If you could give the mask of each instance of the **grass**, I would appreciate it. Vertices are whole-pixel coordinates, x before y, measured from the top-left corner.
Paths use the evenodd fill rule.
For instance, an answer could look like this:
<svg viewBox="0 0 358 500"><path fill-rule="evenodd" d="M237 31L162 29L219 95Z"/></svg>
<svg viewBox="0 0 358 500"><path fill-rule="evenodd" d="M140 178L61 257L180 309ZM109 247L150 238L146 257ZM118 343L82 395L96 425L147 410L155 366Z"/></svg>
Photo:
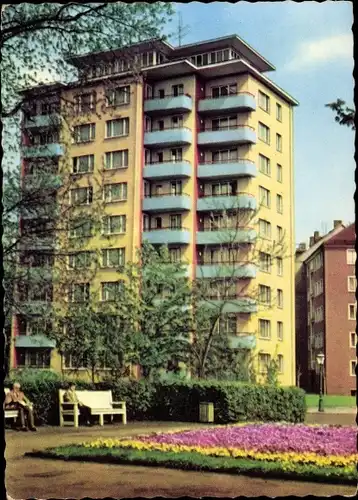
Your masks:
<svg viewBox="0 0 358 500"><path fill-rule="evenodd" d="M312 465L296 464L287 468L285 464L281 462L260 461L251 459L204 456L199 453L147 451L119 448L87 448L80 445L69 445L40 451L28 452L26 456L57 459L69 461L86 461L104 463L126 464L159 467L227 473L232 474L242 474L251 476L277 478L297 480L351 484L356 484L357 478L355 470L335 467L319 467Z"/></svg>
<svg viewBox="0 0 358 500"><path fill-rule="evenodd" d="M323 403L326 408L345 407L353 408L356 407L356 400L355 396L330 395L323 395ZM308 408L318 408L319 395L315 394L306 394L306 403Z"/></svg>

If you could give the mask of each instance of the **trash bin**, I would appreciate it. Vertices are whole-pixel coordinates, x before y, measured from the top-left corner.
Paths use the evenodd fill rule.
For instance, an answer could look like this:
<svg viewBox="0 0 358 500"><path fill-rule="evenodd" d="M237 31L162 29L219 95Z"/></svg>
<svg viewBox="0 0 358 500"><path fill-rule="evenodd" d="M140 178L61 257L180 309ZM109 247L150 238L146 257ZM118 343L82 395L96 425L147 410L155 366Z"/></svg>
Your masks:
<svg viewBox="0 0 358 500"><path fill-rule="evenodd" d="M211 402L201 402L199 406L199 421L205 423L213 423L214 421L214 404Z"/></svg>

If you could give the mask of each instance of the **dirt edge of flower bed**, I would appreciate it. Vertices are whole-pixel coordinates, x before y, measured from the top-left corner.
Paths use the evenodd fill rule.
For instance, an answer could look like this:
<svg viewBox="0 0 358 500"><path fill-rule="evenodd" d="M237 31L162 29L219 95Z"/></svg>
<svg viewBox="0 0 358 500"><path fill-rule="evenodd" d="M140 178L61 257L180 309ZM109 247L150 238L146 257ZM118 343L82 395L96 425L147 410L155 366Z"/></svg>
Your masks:
<svg viewBox="0 0 358 500"><path fill-rule="evenodd" d="M122 465L126 464L153 467L161 467L173 469L232 474L240 474L253 477L259 477L267 479L282 479L298 481L331 483L332 484L347 484L351 485L357 483L357 477L355 473L347 475L341 468L335 467L320 468L313 465L296 464L294 471L284 470L282 463L240 458L230 458L203 456L198 453L177 453L153 451L142 451L130 449L102 450L93 450L76 445L66 447L66 454L58 448L52 448L44 450L36 450L25 453L25 457L32 457L68 461L75 461L105 463Z"/></svg>

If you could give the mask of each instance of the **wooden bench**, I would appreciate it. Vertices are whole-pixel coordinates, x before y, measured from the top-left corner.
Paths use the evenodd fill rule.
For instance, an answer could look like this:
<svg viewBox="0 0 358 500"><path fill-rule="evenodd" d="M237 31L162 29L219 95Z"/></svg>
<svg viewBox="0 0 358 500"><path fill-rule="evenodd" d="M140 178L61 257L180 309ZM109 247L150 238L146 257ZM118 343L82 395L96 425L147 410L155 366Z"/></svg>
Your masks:
<svg viewBox="0 0 358 500"><path fill-rule="evenodd" d="M14 420L14 424L15 423L18 416L18 410L12 409L4 409L4 415L5 419L10 418L11 418ZM9 391L10 393L10 389L8 388L4 388L5 396L6 396Z"/></svg>
<svg viewBox="0 0 358 500"><path fill-rule="evenodd" d="M91 409L91 415L99 415L99 423L102 427L104 424L104 416L109 414L112 423L114 415L122 415L123 424L127 424L126 407L126 403L123 401L112 401L112 393L109 389L108 391L76 391L76 393L80 402ZM68 425L78 427L80 411L77 403L72 403L64 402L63 397L66 391L60 388L59 393L59 408L60 426L62 427ZM65 416L70 417L70 420L65 420Z"/></svg>

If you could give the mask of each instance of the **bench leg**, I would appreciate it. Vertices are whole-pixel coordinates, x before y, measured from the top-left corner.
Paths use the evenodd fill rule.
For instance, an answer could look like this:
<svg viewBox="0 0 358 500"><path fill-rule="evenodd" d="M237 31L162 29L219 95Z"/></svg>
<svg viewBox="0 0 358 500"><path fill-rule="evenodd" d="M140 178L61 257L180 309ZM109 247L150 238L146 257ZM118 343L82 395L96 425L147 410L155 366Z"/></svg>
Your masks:
<svg viewBox="0 0 358 500"><path fill-rule="evenodd" d="M99 422L100 426L103 426L104 424L104 416L105 415L101 414L99 416Z"/></svg>
<svg viewBox="0 0 358 500"><path fill-rule="evenodd" d="M123 424L126 425L127 423L127 417L125 412L123 415Z"/></svg>
<svg viewBox="0 0 358 500"><path fill-rule="evenodd" d="M75 411L74 414L74 427L77 428L79 427L79 415L77 411Z"/></svg>

